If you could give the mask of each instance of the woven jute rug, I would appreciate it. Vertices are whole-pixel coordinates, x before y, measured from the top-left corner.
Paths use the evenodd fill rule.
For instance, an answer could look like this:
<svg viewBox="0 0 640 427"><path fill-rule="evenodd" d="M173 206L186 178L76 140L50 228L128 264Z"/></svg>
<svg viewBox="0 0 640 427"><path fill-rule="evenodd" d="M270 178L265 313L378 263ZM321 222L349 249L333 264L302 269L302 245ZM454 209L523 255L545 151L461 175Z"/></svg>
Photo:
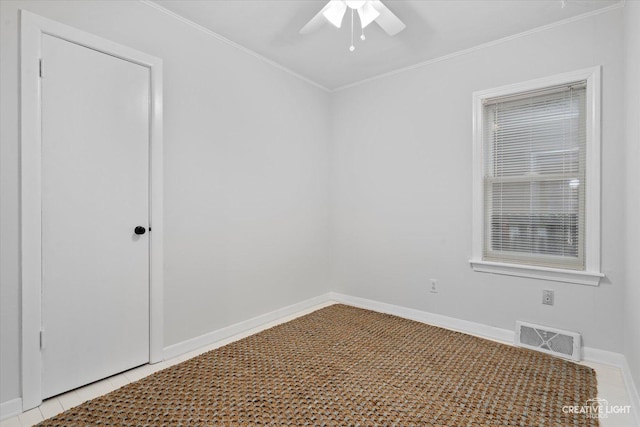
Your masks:
<svg viewBox="0 0 640 427"><path fill-rule="evenodd" d="M597 420L563 411L563 406L580 406L597 395L595 372L590 368L529 350L513 347L397 317L343 305L333 305L178 364L69 410L38 425L45 426L414 426L598 426Z"/></svg>

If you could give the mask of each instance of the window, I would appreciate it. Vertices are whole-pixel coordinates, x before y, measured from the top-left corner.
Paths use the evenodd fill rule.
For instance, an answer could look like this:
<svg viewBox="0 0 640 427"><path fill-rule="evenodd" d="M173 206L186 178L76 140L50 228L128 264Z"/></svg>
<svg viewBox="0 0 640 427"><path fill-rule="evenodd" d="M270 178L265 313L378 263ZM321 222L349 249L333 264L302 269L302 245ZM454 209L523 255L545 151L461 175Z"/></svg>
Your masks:
<svg viewBox="0 0 640 427"><path fill-rule="evenodd" d="M478 271L597 285L602 275L599 271L599 191L599 68L474 93L474 251L471 264Z"/></svg>

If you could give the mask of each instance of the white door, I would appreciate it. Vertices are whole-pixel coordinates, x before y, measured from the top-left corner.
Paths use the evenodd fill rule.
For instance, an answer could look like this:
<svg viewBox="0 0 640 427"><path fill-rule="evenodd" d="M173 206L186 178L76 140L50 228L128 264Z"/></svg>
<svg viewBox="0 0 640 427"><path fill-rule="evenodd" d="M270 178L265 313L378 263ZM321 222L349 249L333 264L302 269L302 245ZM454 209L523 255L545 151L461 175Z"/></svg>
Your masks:
<svg viewBox="0 0 640 427"><path fill-rule="evenodd" d="M46 398L149 362L149 234L134 233L136 225L147 228L149 221L149 127L150 72L148 68L52 36L42 35L42 282L42 397Z"/></svg>

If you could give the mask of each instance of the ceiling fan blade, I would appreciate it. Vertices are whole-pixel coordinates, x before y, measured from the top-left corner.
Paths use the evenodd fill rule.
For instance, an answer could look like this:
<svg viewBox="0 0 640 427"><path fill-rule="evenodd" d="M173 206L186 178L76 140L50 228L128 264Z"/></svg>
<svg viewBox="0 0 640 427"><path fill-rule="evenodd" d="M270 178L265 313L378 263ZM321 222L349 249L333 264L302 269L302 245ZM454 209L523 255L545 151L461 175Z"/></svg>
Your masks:
<svg viewBox="0 0 640 427"><path fill-rule="evenodd" d="M391 36L395 35L404 29L406 25L384 5L381 1L377 0L371 0L369 4L377 11L381 14L378 17L375 21L385 32Z"/></svg>
<svg viewBox="0 0 640 427"><path fill-rule="evenodd" d="M311 20L300 29L299 34L307 34L316 31L326 23L326 20L323 14L330 7L332 2L330 0Z"/></svg>
<svg viewBox="0 0 640 427"><path fill-rule="evenodd" d="M380 16L380 14L371 4L367 2L361 7L357 9L360 19L362 28L364 28Z"/></svg>
<svg viewBox="0 0 640 427"><path fill-rule="evenodd" d="M342 0L331 0L329 5L327 9L323 11L324 17L331 23L338 28L340 28L346 11L347 7L346 3Z"/></svg>

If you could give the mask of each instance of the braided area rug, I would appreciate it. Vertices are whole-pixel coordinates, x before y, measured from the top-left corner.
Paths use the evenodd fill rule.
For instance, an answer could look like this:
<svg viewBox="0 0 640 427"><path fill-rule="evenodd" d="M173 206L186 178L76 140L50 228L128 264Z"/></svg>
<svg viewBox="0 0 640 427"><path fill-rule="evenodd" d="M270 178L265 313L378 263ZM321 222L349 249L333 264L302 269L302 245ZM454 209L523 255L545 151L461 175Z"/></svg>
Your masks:
<svg viewBox="0 0 640 427"><path fill-rule="evenodd" d="M595 373L591 368L540 353L495 342L393 316L343 305L333 305L180 363L71 409L43 422L39 426L400 426L598 426L598 421L581 415L562 412L563 405L582 406L588 399L597 397Z"/></svg>

